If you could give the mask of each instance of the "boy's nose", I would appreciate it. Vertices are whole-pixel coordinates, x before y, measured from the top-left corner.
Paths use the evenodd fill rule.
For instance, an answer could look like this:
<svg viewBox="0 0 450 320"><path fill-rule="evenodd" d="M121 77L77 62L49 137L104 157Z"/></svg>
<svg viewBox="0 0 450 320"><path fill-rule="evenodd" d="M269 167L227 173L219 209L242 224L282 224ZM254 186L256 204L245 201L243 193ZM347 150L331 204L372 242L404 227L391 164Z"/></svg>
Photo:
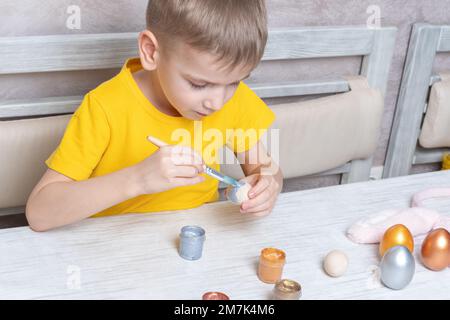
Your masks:
<svg viewBox="0 0 450 320"><path fill-rule="evenodd" d="M210 95L204 102L204 107L211 110L216 111L220 110L224 104L226 99L227 93L227 88L225 87L217 86L219 87L215 88L213 92L212 91Z"/></svg>
<svg viewBox="0 0 450 320"><path fill-rule="evenodd" d="M223 103L222 99L216 99L212 100L207 100L204 102L204 106L205 108L213 111L217 111L221 108Z"/></svg>

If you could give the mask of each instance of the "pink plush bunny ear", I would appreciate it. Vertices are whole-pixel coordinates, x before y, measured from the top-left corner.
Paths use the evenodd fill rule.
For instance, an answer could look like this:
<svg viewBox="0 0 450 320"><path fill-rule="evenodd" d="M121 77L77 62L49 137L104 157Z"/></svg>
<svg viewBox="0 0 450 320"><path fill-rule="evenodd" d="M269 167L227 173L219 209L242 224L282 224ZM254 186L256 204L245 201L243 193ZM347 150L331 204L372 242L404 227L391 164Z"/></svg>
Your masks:
<svg viewBox="0 0 450 320"><path fill-rule="evenodd" d="M414 207L423 207L426 200L436 198L450 197L450 188L431 188L433 189L428 189L417 193L413 196L411 205ZM450 231L450 217L448 216L442 215L439 220L435 223L434 228L444 228Z"/></svg>
<svg viewBox="0 0 450 320"><path fill-rule="evenodd" d="M394 209L382 211L372 216L360 220L350 227L347 232L347 237L354 242L359 243L376 243L380 242L385 231L390 227L396 224L403 224L409 229L413 236L424 234L430 231L440 219L440 214L434 210L416 207L415 208L399 209Z"/></svg>
<svg viewBox="0 0 450 320"><path fill-rule="evenodd" d="M413 195L412 200L411 206L414 207L423 207L423 202L428 199L446 197L450 197L450 188L431 188L433 189L428 189L417 193Z"/></svg>

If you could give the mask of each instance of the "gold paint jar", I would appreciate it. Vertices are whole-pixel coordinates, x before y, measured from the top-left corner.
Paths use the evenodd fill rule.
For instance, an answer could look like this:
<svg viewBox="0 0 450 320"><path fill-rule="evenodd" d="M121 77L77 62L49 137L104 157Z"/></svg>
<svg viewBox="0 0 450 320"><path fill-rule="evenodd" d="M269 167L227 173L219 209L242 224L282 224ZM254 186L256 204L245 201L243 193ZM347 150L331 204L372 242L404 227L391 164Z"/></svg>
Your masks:
<svg viewBox="0 0 450 320"><path fill-rule="evenodd" d="M450 153L445 153L443 157L442 166L442 170L450 170Z"/></svg>
<svg viewBox="0 0 450 320"><path fill-rule="evenodd" d="M298 282L288 279L282 279L284 280L279 280L275 285L273 291L273 296L274 300L298 300L301 296L301 290L302 290L301 286Z"/></svg>

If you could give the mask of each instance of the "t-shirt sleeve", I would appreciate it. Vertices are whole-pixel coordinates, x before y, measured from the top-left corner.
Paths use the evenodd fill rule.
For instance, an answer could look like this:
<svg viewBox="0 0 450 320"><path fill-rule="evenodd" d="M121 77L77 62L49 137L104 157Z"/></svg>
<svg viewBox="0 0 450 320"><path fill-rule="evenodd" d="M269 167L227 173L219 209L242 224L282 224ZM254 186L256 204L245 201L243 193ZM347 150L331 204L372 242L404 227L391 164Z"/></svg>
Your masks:
<svg viewBox="0 0 450 320"><path fill-rule="evenodd" d="M234 121L233 133L228 137L227 144L230 149L236 153L240 153L250 149L259 141L262 136L272 124L275 119L275 114L267 105L264 101L257 96L245 83L241 82L236 91L234 99L235 101L234 105L235 107L233 115Z"/></svg>
<svg viewBox="0 0 450 320"><path fill-rule="evenodd" d="M78 181L89 178L91 174L99 162L109 143L110 135L110 129L106 115L102 107L91 94L87 94L84 98L80 106L73 115L68 124L60 144L45 162L48 167L68 177Z"/></svg>

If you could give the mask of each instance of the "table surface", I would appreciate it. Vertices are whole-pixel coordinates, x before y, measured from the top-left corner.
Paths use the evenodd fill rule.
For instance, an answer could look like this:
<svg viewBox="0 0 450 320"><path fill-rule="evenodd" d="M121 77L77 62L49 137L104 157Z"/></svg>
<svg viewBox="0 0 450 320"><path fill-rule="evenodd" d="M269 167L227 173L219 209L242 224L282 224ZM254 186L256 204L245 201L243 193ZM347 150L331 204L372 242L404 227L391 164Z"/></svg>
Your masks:
<svg viewBox="0 0 450 320"><path fill-rule="evenodd" d="M387 209L408 207L412 194L425 188L450 186L450 170L397 178L336 186L281 194L272 214L264 218L256 218L240 214L238 207L228 202L217 202L186 211L146 214L135 214L111 217L88 219L73 225L43 233L35 233L27 227L0 230L0 299L200 299L206 291L222 291L234 299L270 299L273 286L260 281L256 275L260 250L266 247L275 247L285 251L287 260L282 277L298 281L302 286L304 299L450 299L450 268L440 272L429 271L420 263L419 254L423 236L415 238L416 273L411 284L403 290L390 290L380 284L379 277L377 245L357 245L346 238L346 231L351 224L362 217ZM177 249L180 229L186 225L200 225L207 231L202 259L189 262L179 257ZM343 250L348 255L350 263L347 273L339 278L328 277L322 270L322 258L333 249ZM450 211L450 199L427 200L427 206L447 215Z"/></svg>

